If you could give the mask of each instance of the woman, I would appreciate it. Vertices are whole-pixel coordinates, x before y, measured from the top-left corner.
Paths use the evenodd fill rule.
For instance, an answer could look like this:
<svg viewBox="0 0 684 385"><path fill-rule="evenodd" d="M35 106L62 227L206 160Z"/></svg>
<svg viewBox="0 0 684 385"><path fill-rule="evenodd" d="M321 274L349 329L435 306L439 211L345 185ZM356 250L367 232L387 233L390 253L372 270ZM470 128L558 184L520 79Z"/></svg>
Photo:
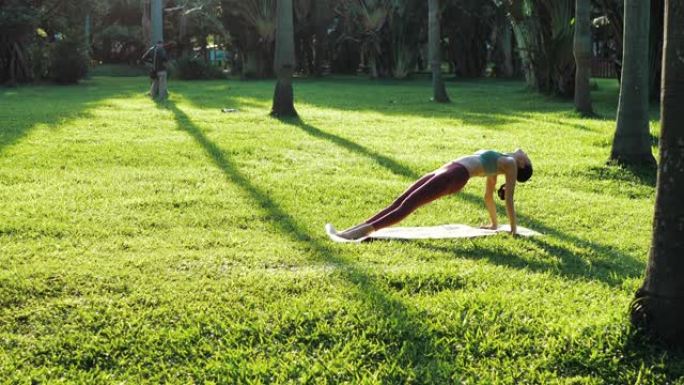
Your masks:
<svg viewBox="0 0 684 385"><path fill-rule="evenodd" d="M441 197L460 191L471 177L481 176L487 178L484 201L491 220L490 224L483 228L496 229L498 225L493 194L496 184L497 176L501 174L505 175L505 183L498 189L498 196L506 202L506 207L509 220L511 234L516 234L517 223L513 199L516 182L526 182L531 176L533 171L531 162L527 154L519 148L511 153L501 153L490 150L481 150L472 155L461 157L420 178L390 205L362 223L337 234L340 238L357 239L362 238L377 230L396 224L421 206Z"/></svg>

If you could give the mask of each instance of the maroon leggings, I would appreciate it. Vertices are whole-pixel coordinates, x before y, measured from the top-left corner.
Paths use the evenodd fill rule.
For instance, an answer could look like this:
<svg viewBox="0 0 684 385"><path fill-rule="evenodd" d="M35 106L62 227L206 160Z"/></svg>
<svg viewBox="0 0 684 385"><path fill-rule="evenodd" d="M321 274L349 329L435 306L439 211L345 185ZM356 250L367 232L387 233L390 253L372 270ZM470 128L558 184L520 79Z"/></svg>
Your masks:
<svg viewBox="0 0 684 385"><path fill-rule="evenodd" d="M419 207L439 198L460 191L465 185L469 178L468 170L462 165L458 163L452 163L446 166L446 170L437 174L433 172L422 177L412 185L390 205L379 212L364 222L371 225L376 230L390 226L399 222L405 218Z"/></svg>

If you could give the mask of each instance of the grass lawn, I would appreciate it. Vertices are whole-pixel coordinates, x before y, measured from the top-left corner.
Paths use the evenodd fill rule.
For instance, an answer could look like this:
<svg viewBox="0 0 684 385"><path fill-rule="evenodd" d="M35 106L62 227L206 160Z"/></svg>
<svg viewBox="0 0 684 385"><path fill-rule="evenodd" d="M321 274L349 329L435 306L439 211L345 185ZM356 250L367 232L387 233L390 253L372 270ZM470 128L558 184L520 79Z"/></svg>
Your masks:
<svg viewBox="0 0 684 385"><path fill-rule="evenodd" d="M301 121L283 122L268 117L273 81L170 82L171 99L158 105L144 95L147 79L95 77L75 87L35 86L0 90L0 381L7 383L175 383L534 384L684 384L684 356L649 345L633 335L627 317L628 304L642 280L650 241L656 175L606 166L614 128L618 84L603 80L593 94L601 119L579 119L569 101L550 99L528 92L520 82L486 81L448 83L453 104L432 105L429 81L376 82L355 78L296 81L294 90ZM520 145L535 161L535 176L516 190L520 224L546 234L529 240L505 235L469 240L382 242L354 245L329 243L322 228L327 221L341 228L355 224L388 203L417 177L456 157L485 147L509 152ZM482 224L488 218L481 198L485 179L473 179L461 193L426 206L407 219L405 225ZM658 138L657 110L653 110L653 137ZM498 202L501 223L506 223L503 205ZM220 113L223 107L238 109L237 113Z"/></svg>

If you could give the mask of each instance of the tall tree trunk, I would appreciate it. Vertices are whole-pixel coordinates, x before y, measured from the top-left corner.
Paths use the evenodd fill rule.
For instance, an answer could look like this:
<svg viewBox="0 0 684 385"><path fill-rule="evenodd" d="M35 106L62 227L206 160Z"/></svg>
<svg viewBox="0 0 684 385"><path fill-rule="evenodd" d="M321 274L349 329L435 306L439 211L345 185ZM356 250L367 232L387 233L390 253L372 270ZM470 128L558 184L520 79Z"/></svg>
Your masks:
<svg viewBox="0 0 684 385"><path fill-rule="evenodd" d="M261 69L260 58L260 53L254 49L250 49L250 50L242 52L242 77L246 79L255 78L259 78L263 76Z"/></svg>
<svg viewBox="0 0 684 385"><path fill-rule="evenodd" d="M373 79L378 79L380 76L380 72L378 68L378 64L376 59L376 55L371 53L369 56L368 60L369 60L368 64L370 73L370 77Z"/></svg>
<svg viewBox="0 0 684 385"><path fill-rule="evenodd" d="M324 64L327 57L326 40L327 40L325 28L323 27L318 27L315 35L314 48L314 64L313 62L315 76L323 76L325 71Z"/></svg>
<svg viewBox="0 0 684 385"><path fill-rule="evenodd" d="M681 55L684 50L684 0L666 0L665 11L665 30L662 85L661 92L661 127L660 162L657 186L652 242L645 280L641 288L637 292L631 308L632 322L639 327L671 344L684 346L684 261L684 179L684 98L684 60Z"/></svg>
<svg viewBox="0 0 684 385"><path fill-rule="evenodd" d="M158 42L163 42L163 0L151 0L151 32L152 44L156 44Z"/></svg>
<svg viewBox="0 0 684 385"><path fill-rule="evenodd" d="M433 101L441 103L445 103L450 101L446 91L441 72L441 43L439 13L439 0L428 0L428 15L429 47L429 52L432 74L433 96Z"/></svg>
<svg viewBox="0 0 684 385"><path fill-rule="evenodd" d="M155 45L159 43L163 43L163 32L164 18L163 16L164 0L151 0L151 7L150 9L152 29L151 30L152 44ZM168 97L167 88L167 73L165 69L160 71L155 61L154 67L156 78L154 79L152 88L150 92L151 96L156 99L165 99ZM156 48L153 54L156 61L157 55Z"/></svg>
<svg viewBox="0 0 684 385"><path fill-rule="evenodd" d="M576 65L575 88L575 94L574 98L576 110L584 116L592 116L593 112L590 91L590 83L592 52L591 39L591 22L590 18L591 6L591 0L576 0L576 4L574 36L574 54Z"/></svg>
<svg viewBox="0 0 684 385"><path fill-rule="evenodd" d="M187 38L188 16L184 6L179 12L178 38L177 49L181 56L186 56L190 55L190 49L191 49L188 37Z"/></svg>
<svg viewBox="0 0 684 385"><path fill-rule="evenodd" d="M142 26L143 40L146 45L152 43L151 26L151 18L150 14L151 10L151 5L150 0L144 0L143 3L142 22Z"/></svg>
<svg viewBox="0 0 684 385"><path fill-rule="evenodd" d="M293 20L293 9L292 0L277 0L276 27L276 50L275 54L274 67L277 77L277 82L274 93L271 115L278 117L296 117L297 113L294 107L294 100L292 82L292 76L294 71L295 65L294 29Z"/></svg>
<svg viewBox="0 0 684 385"><path fill-rule="evenodd" d="M623 61L616 133L612 144L611 159L620 164L655 167L655 160L652 154L649 127L649 93L648 70L649 65L648 56L650 5L650 0L625 0L624 11L624 26Z"/></svg>
<svg viewBox="0 0 684 385"><path fill-rule="evenodd" d="M314 72L315 76L322 76L324 73L324 63L330 59L327 47L327 31L332 19L329 0L317 0L312 2L314 9L314 30L315 34L314 51Z"/></svg>
<svg viewBox="0 0 684 385"><path fill-rule="evenodd" d="M662 47L663 39L663 30L664 0L651 0L650 36L649 43L649 99L653 101L659 101L661 80L662 76L662 58L663 54Z"/></svg>
<svg viewBox="0 0 684 385"><path fill-rule="evenodd" d="M503 57L503 76L507 78L512 78L514 75L514 70L512 50L512 28L508 19L503 19L501 26L500 24L501 30L499 36L499 40Z"/></svg>
<svg viewBox="0 0 684 385"><path fill-rule="evenodd" d="M85 17L84 24L84 38L85 48L87 51L88 57L90 57L92 44L91 43L92 39L91 38L91 28L92 26L91 17L90 13L87 13Z"/></svg>

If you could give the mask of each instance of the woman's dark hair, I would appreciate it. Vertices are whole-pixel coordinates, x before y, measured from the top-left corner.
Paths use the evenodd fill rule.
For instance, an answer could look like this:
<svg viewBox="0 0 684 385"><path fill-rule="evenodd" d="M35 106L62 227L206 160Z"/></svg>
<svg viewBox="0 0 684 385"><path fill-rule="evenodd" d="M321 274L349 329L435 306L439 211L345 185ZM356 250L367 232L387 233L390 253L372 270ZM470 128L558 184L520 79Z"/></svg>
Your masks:
<svg viewBox="0 0 684 385"><path fill-rule="evenodd" d="M523 183L530 179L533 173L533 169L531 164L527 164L526 166L518 168L517 173L517 181ZM502 184L496 193L501 200L505 200L505 184Z"/></svg>
<svg viewBox="0 0 684 385"><path fill-rule="evenodd" d="M502 200L505 200L505 184L502 184L498 190L497 193L498 197Z"/></svg>
<svg viewBox="0 0 684 385"><path fill-rule="evenodd" d="M525 182L530 179L533 173L533 169L531 164L529 162L528 164L522 167L518 168L517 173L517 181L523 183L521 182Z"/></svg>

